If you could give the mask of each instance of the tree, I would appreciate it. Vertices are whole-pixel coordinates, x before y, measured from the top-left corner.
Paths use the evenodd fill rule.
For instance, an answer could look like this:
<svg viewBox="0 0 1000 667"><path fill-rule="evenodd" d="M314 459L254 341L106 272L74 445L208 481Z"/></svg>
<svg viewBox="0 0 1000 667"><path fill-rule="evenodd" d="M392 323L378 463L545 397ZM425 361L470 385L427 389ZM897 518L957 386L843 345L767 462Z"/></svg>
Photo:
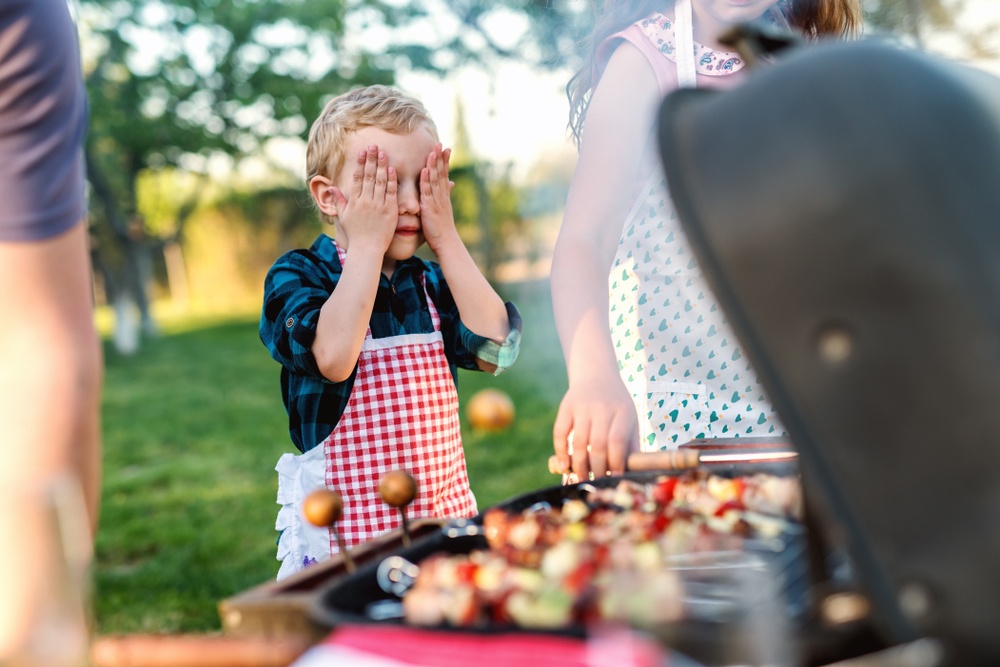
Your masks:
<svg viewBox="0 0 1000 667"><path fill-rule="evenodd" d="M978 10L993 3L986 0L869 0L866 4L866 17L870 25L876 29L898 34L912 40L916 46L936 52L932 37L951 37L948 55L954 58L973 61L998 58L996 37L998 30L995 15L992 21L980 22L977 17Z"/></svg>
<svg viewBox="0 0 1000 667"><path fill-rule="evenodd" d="M354 82L391 82L392 74L361 55L353 58L335 49L331 35L344 33L345 9L342 4L321 1L255 3L236 0L175 2L142 1L133 3L110 0L83 2L79 20L91 106L91 126L86 154L94 207L95 266L100 270L109 300L118 305L119 325L129 303L137 306L145 329L153 328L148 306L149 255L156 246L180 240L187 217L195 206L203 188L195 186L174 210L176 217L169 237L157 237L146 227L137 207L137 188L142 172L178 168L198 176L207 183L209 161L220 154L228 156L231 163L262 151L272 138L304 131L303 111L317 109L323 96L340 92ZM320 59L329 63L321 69L312 64ZM123 352L133 348L125 341Z"/></svg>
<svg viewBox="0 0 1000 667"><path fill-rule="evenodd" d="M147 297L149 254L164 245L177 244L215 166L231 170L243 160L264 157L281 138L303 137L327 98L357 85L393 82L397 71L408 69L444 73L462 63L488 64L494 58L527 58L547 67L557 67L571 56L583 13L539 0L475 1L307 0L81 0L79 18L86 80L91 103L91 126L86 153L91 191L95 260L110 302L137 305L146 328L153 328ZM190 188L174 210L175 220L156 233L146 225L137 205L137 185L143 172L175 169L197 175L203 186Z"/></svg>

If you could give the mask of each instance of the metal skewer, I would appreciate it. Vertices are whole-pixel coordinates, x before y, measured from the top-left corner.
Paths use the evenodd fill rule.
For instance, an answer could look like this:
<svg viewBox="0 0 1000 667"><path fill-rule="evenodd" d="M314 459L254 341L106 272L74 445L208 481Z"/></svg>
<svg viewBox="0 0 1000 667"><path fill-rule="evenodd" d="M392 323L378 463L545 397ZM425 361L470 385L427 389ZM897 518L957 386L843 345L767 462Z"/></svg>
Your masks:
<svg viewBox="0 0 1000 667"><path fill-rule="evenodd" d="M388 472L383 477L380 483L380 493L384 502L393 507L398 508L401 514L403 535L402 540L405 547L411 544L410 533L406 508L415 498L417 491L416 481L410 473L401 469Z"/></svg>
<svg viewBox="0 0 1000 667"><path fill-rule="evenodd" d="M325 488L320 488L309 493L303 502L302 508L303 514L310 523L318 527L328 527L335 537L347 571L352 574L355 570L355 565L350 555L337 524L342 515L343 509L343 501L339 493L331 489Z"/></svg>

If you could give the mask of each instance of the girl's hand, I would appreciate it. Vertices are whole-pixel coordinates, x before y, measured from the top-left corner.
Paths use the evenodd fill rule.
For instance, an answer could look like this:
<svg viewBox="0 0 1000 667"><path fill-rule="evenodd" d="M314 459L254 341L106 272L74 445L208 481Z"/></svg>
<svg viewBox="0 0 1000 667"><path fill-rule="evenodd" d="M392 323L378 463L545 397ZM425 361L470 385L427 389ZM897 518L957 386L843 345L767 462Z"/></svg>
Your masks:
<svg viewBox="0 0 1000 667"><path fill-rule="evenodd" d="M442 145L438 142L427 157L426 166L421 170L420 181L420 200L422 232L431 250L438 253L443 243L449 240L458 239L450 196L452 184L449 180L449 165L451 148L442 150Z"/></svg>
<svg viewBox="0 0 1000 667"><path fill-rule="evenodd" d="M598 477L610 474L623 475L628 454L639 449L638 422L634 403L619 378L615 377L609 382L590 382L571 386L560 403L553 431L554 452L562 473L570 473L581 481L586 481L591 473Z"/></svg>
<svg viewBox="0 0 1000 667"><path fill-rule="evenodd" d="M358 154L349 198L335 186L330 186L336 200L337 214L348 244L360 245L371 244L383 253L387 250L394 236L398 221L397 184L395 168L389 166L385 152L373 145Z"/></svg>

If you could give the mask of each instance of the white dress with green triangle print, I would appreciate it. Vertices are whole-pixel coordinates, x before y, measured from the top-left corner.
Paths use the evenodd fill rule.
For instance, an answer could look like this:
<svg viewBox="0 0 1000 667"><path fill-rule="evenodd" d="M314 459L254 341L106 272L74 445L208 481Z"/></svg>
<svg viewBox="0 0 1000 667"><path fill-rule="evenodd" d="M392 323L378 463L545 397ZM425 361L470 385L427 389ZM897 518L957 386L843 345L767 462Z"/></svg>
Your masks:
<svg viewBox="0 0 1000 667"><path fill-rule="evenodd" d="M626 221L609 277L611 332L622 378L633 395L639 419L642 450L672 449L694 438L775 436L785 431L704 278L674 210L661 169L657 169L638 196Z"/></svg>

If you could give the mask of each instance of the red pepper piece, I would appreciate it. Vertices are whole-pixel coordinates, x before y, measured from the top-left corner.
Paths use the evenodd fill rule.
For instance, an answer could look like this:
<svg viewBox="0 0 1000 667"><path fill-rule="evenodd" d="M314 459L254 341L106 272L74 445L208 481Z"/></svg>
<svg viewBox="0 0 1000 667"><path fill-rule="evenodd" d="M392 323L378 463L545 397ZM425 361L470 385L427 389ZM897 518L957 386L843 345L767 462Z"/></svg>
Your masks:
<svg viewBox="0 0 1000 667"><path fill-rule="evenodd" d="M673 501L675 489L678 481L676 477L665 477L657 482L653 489L652 495L654 500L661 505L667 505Z"/></svg>

